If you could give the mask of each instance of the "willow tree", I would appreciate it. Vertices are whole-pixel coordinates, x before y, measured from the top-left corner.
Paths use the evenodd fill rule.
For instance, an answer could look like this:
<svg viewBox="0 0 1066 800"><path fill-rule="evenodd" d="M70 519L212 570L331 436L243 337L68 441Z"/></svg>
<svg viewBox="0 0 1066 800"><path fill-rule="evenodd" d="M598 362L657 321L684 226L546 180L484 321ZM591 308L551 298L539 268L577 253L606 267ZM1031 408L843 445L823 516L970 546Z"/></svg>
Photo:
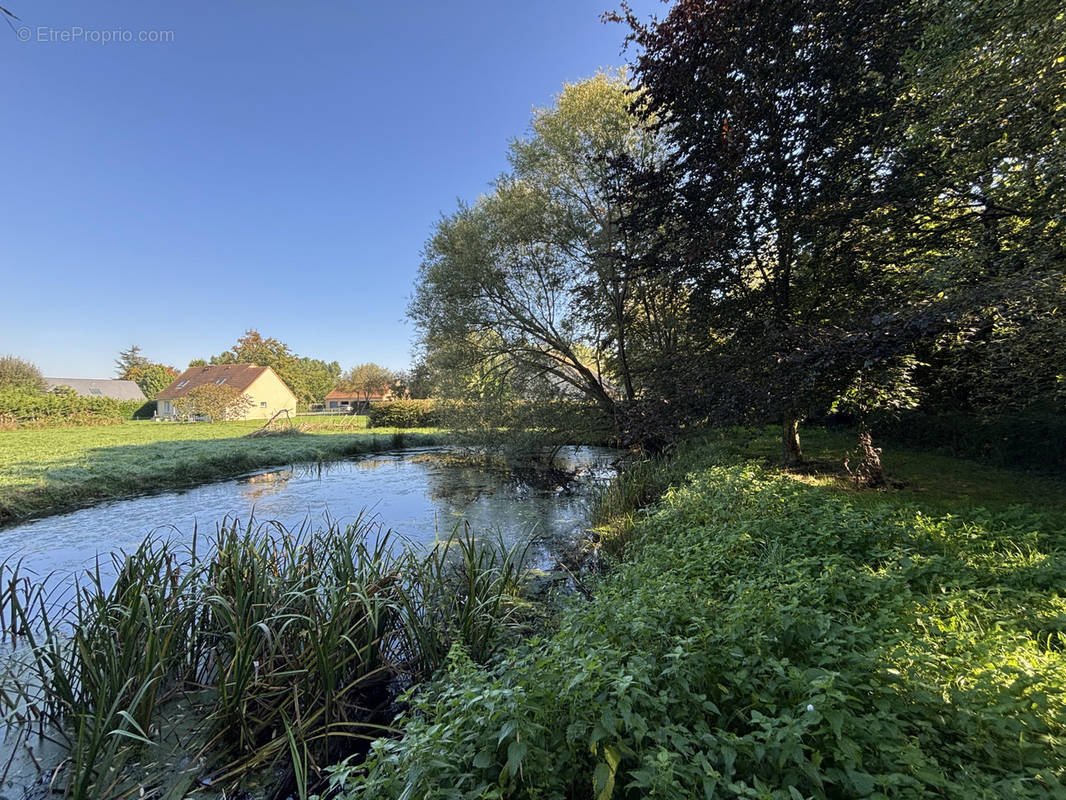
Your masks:
<svg viewBox="0 0 1066 800"><path fill-rule="evenodd" d="M648 325L662 324L647 313L648 298L661 290L643 279L637 266L642 242L620 228L621 209L614 161L622 157L647 169L663 157L659 137L629 113L631 97L623 75L602 75L565 87L552 107L535 112L529 137L512 142L509 155L511 170L494 181L492 192L440 220L427 245L409 315L418 326L427 361L449 377L484 369L485 364L520 375L522 384L589 400L613 417L617 401L638 395L642 367L654 359L655 339L647 335Z"/></svg>

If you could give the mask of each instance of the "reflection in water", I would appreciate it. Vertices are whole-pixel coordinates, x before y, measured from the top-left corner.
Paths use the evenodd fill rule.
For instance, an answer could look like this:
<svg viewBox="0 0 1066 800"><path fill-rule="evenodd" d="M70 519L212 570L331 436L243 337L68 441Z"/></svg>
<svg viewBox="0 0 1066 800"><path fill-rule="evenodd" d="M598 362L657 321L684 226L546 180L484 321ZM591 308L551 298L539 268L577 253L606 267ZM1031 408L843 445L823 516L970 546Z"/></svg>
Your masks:
<svg viewBox="0 0 1066 800"><path fill-rule="evenodd" d="M247 487L241 491L241 496L247 500L256 501L283 488L286 483L293 478L296 473L295 467L285 470L281 470L253 475L241 480Z"/></svg>
<svg viewBox="0 0 1066 800"><path fill-rule="evenodd" d="M610 463L616 452L600 448L566 448L560 457L565 468L585 474L578 490L569 494L558 489L538 489L518 480L506 462L470 462L440 447L372 455L350 461L298 465L188 490L117 501L0 530L0 560L16 554L41 575L54 571L67 574L89 566L98 554L134 549L149 531L172 525L175 537L191 541L195 528L211 533L223 518L275 520L287 526L297 526L309 519L316 526L328 516L347 525L367 508L386 527L415 543L430 544L466 521L475 533L499 532L508 543L535 535L539 541L531 555L544 566L562 543L572 540L586 525L589 493L580 487L613 474Z"/></svg>

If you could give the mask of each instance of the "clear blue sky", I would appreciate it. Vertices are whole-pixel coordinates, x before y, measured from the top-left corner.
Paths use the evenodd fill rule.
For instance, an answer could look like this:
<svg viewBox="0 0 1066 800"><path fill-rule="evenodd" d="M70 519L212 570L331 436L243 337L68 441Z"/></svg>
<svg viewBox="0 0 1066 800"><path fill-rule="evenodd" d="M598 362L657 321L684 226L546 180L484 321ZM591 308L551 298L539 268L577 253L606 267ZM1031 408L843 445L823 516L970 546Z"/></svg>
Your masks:
<svg viewBox="0 0 1066 800"><path fill-rule="evenodd" d="M549 104L563 84L623 63L623 27L599 22L613 0L368 3L340 0L288 3L224 0L175 3L95 0L3 0L22 21L0 28L3 180L0 196L0 351L31 359L50 377L108 377L118 350L136 342L151 359L176 365L224 351L249 327L285 341L298 353L350 365L370 360L401 368L409 364L413 331L403 318L424 242L440 214L477 197L506 165L507 142L526 131L532 108ZM642 16L665 11L656 0L633 3ZM141 32L173 41L138 42Z"/></svg>

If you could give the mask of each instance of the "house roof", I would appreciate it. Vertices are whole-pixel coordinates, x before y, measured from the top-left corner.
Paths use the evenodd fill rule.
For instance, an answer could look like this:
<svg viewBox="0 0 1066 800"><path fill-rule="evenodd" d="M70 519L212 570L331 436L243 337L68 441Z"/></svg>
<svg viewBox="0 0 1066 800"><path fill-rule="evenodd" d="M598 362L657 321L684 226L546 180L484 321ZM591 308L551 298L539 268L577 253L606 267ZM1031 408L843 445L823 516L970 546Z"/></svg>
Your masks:
<svg viewBox="0 0 1066 800"><path fill-rule="evenodd" d="M147 399L137 384L131 380L58 378L45 377L46 391L50 391L58 386L68 386L81 396L90 397L105 397L123 401L129 401L138 400L143 402Z"/></svg>
<svg viewBox="0 0 1066 800"><path fill-rule="evenodd" d="M172 384L157 395L158 399L170 400L185 396L192 390L198 387L211 384L224 385L234 388L241 392L245 391L260 377L269 371L284 387L285 385L270 367L264 367L253 364L223 364L191 367L175 379Z"/></svg>
<svg viewBox="0 0 1066 800"><path fill-rule="evenodd" d="M327 400L355 400L359 401L370 400L381 400L387 397L391 394L391 389L387 387L369 393L369 397L366 393L338 388L332 390L325 398Z"/></svg>

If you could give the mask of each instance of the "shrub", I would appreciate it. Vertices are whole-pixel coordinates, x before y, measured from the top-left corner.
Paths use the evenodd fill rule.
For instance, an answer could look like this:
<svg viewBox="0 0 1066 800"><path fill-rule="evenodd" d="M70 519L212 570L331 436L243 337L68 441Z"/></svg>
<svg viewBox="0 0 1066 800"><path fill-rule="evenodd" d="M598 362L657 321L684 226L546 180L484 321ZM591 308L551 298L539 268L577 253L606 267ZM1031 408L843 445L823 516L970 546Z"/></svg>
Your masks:
<svg viewBox="0 0 1066 800"><path fill-rule="evenodd" d="M114 424L130 418L143 403L136 401L124 404L111 398L74 396L51 394L35 394L19 391L1 391L0 396L0 418L6 421L10 427L46 427L70 425L91 425Z"/></svg>
<svg viewBox="0 0 1066 800"><path fill-rule="evenodd" d="M372 405L369 411L369 427L421 428L437 426L439 421L433 400L393 400Z"/></svg>
<svg viewBox="0 0 1066 800"><path fill-rule="evenodd" d="M151 419L154 415L157 404L155 400L150 400L143 402L138 400L120 401L120 411L123 419Z"/></svg>
<svg viewBox="0 0 1066 800"><path fill-rule="evenodd" d="M863 505L748 466L703 468L635 525L626 561L601 584L594 600L564 613L557 635L515 649L489 667L475 665L457 649L443 678L412 695L402 739L376 741L366 766L340 765L333 778L345 798L443 797L750 798L1058 797L1066 795L1066 770L1059 749L1066 733L1066 603L1066 535L1060 518L1024 509L929 518L911 506Z"/></svg>
<svg viewBox="0 0 1066 800"><path fill-rule="evenodd" d="M251 408L252 400L234 387L225 385L205 384L192 389L184 396L174 401L174 406L180 415L206 417L213 422L217 422L241 418L246 411Z"/></svg>
<svg viewBox="0 0 1066 800"><path fill-rule="evenodd" d="M0 391L19 391L36 394L44 392L46 384L39 368L31 362L11 355L0 356Z"/></svg>

